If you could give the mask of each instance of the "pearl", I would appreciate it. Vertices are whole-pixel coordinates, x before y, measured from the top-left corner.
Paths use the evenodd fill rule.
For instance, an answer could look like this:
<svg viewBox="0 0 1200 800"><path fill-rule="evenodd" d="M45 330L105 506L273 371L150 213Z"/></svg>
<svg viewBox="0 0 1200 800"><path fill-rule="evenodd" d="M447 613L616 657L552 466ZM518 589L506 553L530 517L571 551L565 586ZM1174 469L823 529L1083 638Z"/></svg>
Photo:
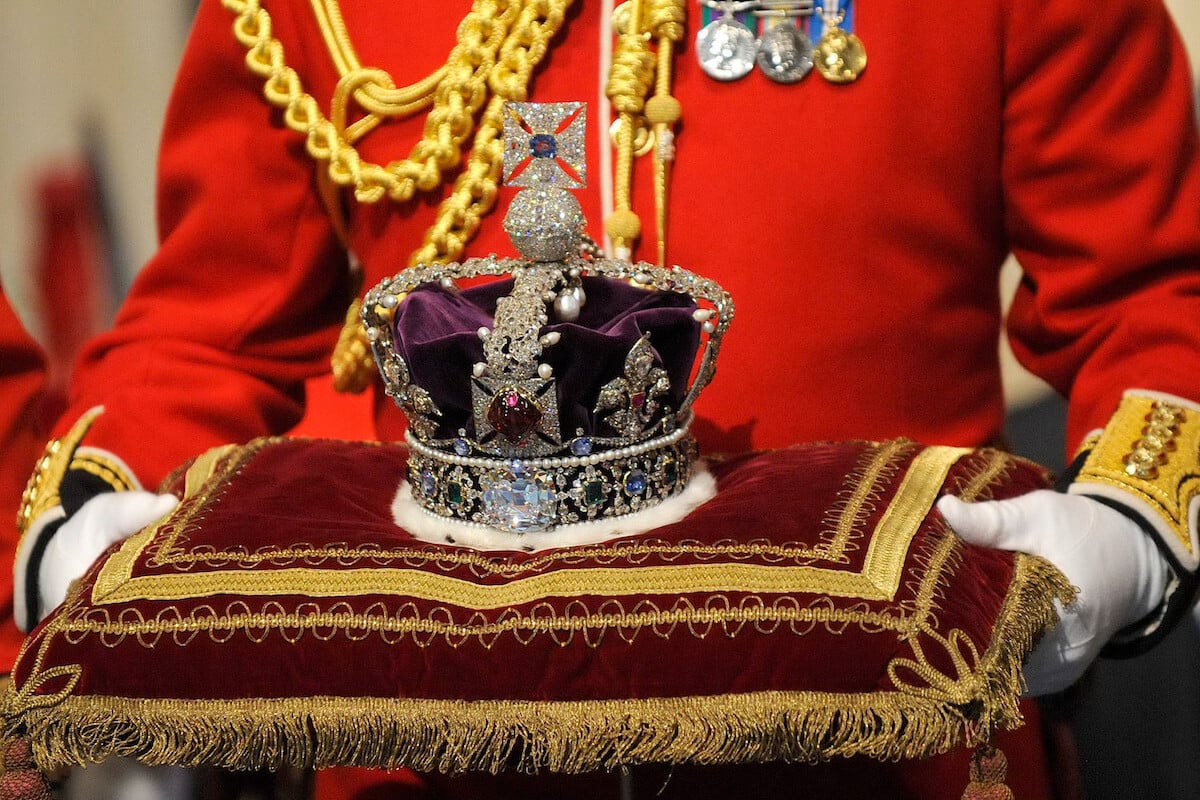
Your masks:
<svg viewBox="0 0 1200 800"><path fill-rule="evenodd" d="M562 293L555 299L554 304L556 316L561 320L567 322L574 322L579 318L580 312L580 304L578 299L571 293Z"/></svg>
<svg viewBox="0 0 1200 800"><path fill-rule="evenodd" d="M478 378L484 376L487 371L487 364L483 362L478 362L473 365L472 371L474 376Z"/></svg>
<svg viewBox="0 0 1200 800"><path fill-rule="evenodd" d="M712 309L698 309L691 314L696 322L705 322L711 320L715 313Z"/></svg>
<svg viewBox="0 0 1200 800"><path fill-rule="evenodd" d="M552 346L558 343L561 338L561 333L553 331L543 335L540 339L540 343L544 346Z"/></svg>
<svg viewBox="0 0 1200 800"><path fill-rule="evenodd" d="M478 337L482 340L486 340L490 336L491 332L486 326L481 326L477 331Z"/></svg>
<svg viewBox="0 0 1200 800"><path fill-rule="evenodd" d="M716 327L714 323L710 321L705 321L702 326L702 329L705 333L710 334L715 333Z"/></svg>
<svg viewBox="0 0 1200 800"><path fill-rule="evenodd" d="M581 285L573 288L572 293L581 307L586 303L586 295Z"/></svg>
<svg viewBox="0 0 1200 800"><path fill-rule="evenodd" d="M552 367L548 364L542 362L537 369L538 375L544 380L548 380L552 377L553 373Z"/></svg>

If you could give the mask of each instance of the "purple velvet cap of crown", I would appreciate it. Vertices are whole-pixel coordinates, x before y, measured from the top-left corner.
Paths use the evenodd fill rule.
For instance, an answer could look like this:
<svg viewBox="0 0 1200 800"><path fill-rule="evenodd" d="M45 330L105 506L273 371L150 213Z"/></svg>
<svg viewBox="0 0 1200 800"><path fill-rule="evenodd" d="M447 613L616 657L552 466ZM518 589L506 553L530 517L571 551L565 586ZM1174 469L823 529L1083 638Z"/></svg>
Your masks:
<svg viewBox="0 0 1200 800"><path fill-rule="evenodd" d="M685 395L700 340L700 326L693 317L696 305L686 294L636 288L623 281L597 277L582 278L587 299L576 322L551 321L540 333L559 332L559 343L543 348L540 361L552 367L556 382L560 427L565 442L580 428L588 435L612 436L614 432L606 423L594 419L594 408L602 385L623 375L626 355L646 332L655 354L655 365L668 371L670 390L663 402L677 410ZM451 438L462 428L474 436L471 383L473 365L484 360L483 344L476 333L481 326L491 328L497 300L512 291L512 279L504 279L453 292L432 283L415 288L400 305L394 317L394 347L407 364L412 382L428 391L441 413L436 438Z"/></svg>

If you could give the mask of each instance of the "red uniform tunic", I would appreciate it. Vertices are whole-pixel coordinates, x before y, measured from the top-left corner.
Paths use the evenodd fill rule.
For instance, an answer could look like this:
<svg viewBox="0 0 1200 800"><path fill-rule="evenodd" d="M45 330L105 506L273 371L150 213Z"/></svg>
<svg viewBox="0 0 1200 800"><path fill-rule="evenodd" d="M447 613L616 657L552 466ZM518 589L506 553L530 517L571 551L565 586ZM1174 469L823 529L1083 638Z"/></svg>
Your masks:
<svg viewBox="0 0 1200 800"><path fill-rule="evenodd" d="M988 0L955 4L861 4L856 25L871 57L865 76L850 86L832 86L815 74L796 86L775 85L757 74L727 85L704 76L688 48L676 59L676 91L684 110L672 187L669 260L720 280L739 304L717 380L698 405L709 450L779 445L816 438L907 436L944 443L975 444L996 438L1003 415L995 342L1001 321L995 274L1010 249L1028 271L1008 324L1019 357L1071 399L1070 443L1108 421L1121 391L1134 385L1200 399L1200 269L1200 165L1185 56L1159 0L1105 0L1099 7L1066 0ZM302 412L301 380L324 371L349 290L342 256L314 185L314 163L243 64L244 49L231 35L232 14L214 2L202 4L166 123L160 190L161 249L140 277L113 332L96 340L82 361L68 422L97 401L108 406L86 443L115 450L149 486L188 455L212 445L290 427ZM346 1L342 12L362 62L388 69L399 85L425 75L445 60L466 0L429 0L416 5ZM594 100L599 92L599 18L608 3L579 0L530 88L533 101ZM402 268L435 216L433 201L398 208L386 201L372 206L350 203L350 243L365 266L367 286ZM309 93L323 101L332 96L336 74L307 3L267 3L278 39ZM406 155L420 133L421 119L387 122L360 142L362 157L382 163ZM469 254L512 253L495 216L487 219ZM635 207L652 228L649 163L638 163ZM597 239L602 220L595 179L581 197ZM400 413L381 407L380 435L397 437ZM588 145L594 163L601 144L592 122Z"/></svg>
<svg viewBox="0 0 1200 800"><path fill-rule="evenodd" d="M44 412L41 404L45 373L41 351L25 330L0 288L0 511L1 519L10 520L15 518L23 489L45 440ZM0 674L9 672L23 638L13 621L13 585L10 578L17 541L14 528L10 525L3 528L5 536L0 536L0 573L5 578L0 583Z"/></svg>
<svg viewBox="0 0 1200 800"><path fill-rule="evenodd" d="M721 373L697 405L701 446L711 452L821 439L906 436L929 442L978 445L999 437L1003 413L996 345L1002 323L996 276L1006 254L1015 251L1027 273L1007 325L1020 359L1070 398L1070 445L1109 419L1123 390L1136 386L1200 400L1200 161L1185 55L1160 0L979 0L955 4L861 1L855 24L871 61L858 83L835 87L814 74L795 86L775 85L756 73L737 83L721 84L702 74L688 45L676 59L675 93L684 107L671 192L668 260L721 281L737 302L737 317L723 347ZM106 405L85 443L114 451L150 486L186 457L213 445L288 429L301 416L304 379L323 373L351 291L344 257L316 188L314 161L243 63L246 51L232 36L233 15L214 1L202 3L166 122L160 185L161 249L139 278L112 332L95 340L80 363L67 425L91 405ZM362 63L386 69L400 86L424 76L446 60L466 0L344 1L346 26ZM611 10L607 0L577 0L528 93L532 101L597 100L600 89L601 18ZM401 269L433 220L439 195L407 205L348 203L350 245L364 265L366 286ZM287 61L326 113L338 77L307 3L265 1ZM386 122L359 143L362 158L382 164L406 155L421 133L421 118ZM648 234L654 229L649 159L638 160L634 205ZM487 219L467 254L511 253L496 215ZM602 235L598 179L579 194L595 239ZM399 438L403 417L383 401L377 403L380 438ZM591 121L588 145L594 171L607 122ZM950 779L943 794L956 798L964 783ZM651 234L638 255L654 258ZM700 13L689 0L693 35Z"/></svg>

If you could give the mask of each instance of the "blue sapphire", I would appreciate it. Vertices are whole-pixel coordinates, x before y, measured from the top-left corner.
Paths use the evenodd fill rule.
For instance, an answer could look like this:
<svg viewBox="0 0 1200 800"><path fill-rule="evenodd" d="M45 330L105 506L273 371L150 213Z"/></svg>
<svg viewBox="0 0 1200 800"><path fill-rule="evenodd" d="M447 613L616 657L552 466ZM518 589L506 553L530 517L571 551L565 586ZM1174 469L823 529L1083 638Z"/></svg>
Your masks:
<svg viewBox="0 0 1200 800"><path fill-rule="evenodd" d="M534 134L530 140L530 151L533 158L555 158L557 147L555 137L550 134Z"/></svg>
<svg viewBox="0 0 1200 800"><path fill-rule="evenodd" d="M456 438L453 443L453 448L456 454L461 457L467 456L470 452L470 445L464 438Z"/></svg>
<svg viewBox="0 0 1200 800"><path fill-rule="evenodd" d="M585 436L581 436L572 440L570 444L570 449L573 455L582 457L591 454L593 449L593 444L591 439Z"/></svg>
<svg viewBox="0 0 1200 800"><path fill-rule="evenodd" d="M624 477L624 485L626 494L631 496L642 494L646 489L648 484L646 474L640 470L635 469L628 472Z"/></svg>
<svg viewBox="0 0 1200 800"><path fill-rule="evenodd" d="M431 497L435 495L437 486L433 472L427 469L422 472L421 477L421 489L423 494L427 497Z"/></svg>

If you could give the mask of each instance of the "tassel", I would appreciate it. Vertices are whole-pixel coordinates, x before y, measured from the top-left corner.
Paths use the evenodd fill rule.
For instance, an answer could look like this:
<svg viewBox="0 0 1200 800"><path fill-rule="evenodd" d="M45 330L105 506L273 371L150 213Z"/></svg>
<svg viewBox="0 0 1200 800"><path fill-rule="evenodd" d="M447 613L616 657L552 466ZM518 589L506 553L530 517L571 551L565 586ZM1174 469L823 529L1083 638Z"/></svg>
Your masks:
<svg viewBox="0 0 1200 800"><path fill-rule="evenodd" d="M27 738L18 738L10 742L5 748L3 755L4 774L0 776L0 800L53 800L53 794L47 779L36 767L33 761L30 743Z"/></svg>
<svg viewBox="0 0 1200 800"><path fill-rule="evenodd" d="M970 768L970 781L962 796L962 800L1015 800L1012 790L1004 783L1007 771L1007 760L1004 752L986 743L978 748L972 758Z"/></svg>

